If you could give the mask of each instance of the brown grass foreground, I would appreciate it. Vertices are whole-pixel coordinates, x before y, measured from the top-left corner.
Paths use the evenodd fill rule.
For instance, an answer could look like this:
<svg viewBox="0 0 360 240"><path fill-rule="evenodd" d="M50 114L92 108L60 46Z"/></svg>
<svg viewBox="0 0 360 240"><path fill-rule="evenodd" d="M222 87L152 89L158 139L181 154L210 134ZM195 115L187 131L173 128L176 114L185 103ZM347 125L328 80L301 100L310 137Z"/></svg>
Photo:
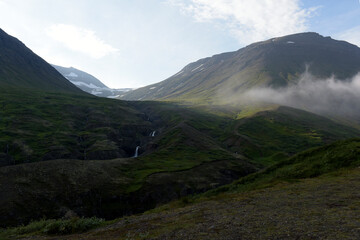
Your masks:
<svg viewBox="0 0 360 240"><path fill-rule="evenodd" d="M360 239L360 168L355 168L321 176L317 178L300 180L295 183L281 183L269 188L242 193L222 194L205 201L178 208L171 206L162 211L154 211L140 215L122 218L106 226L81 234L62 236L34 236L25 239L132 239L276 239Z"/></svg>

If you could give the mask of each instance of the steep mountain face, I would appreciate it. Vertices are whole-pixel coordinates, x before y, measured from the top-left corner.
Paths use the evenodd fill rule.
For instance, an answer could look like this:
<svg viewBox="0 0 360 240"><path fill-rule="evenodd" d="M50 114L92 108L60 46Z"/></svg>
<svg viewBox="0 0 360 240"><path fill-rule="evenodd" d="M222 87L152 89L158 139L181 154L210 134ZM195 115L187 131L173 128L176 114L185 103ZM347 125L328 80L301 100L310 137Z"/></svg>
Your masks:
<svg viewBox="0 0 360 240"><path fill-rule="evenodd" d="M112 89L103 84L100 80L89 74L85 72L72 67L68 68L63 67L55 65L52 65L53 67L72 83L82 90L91 94L102 97L114 98L118 97L131 90L130 88L116 89Z"/></svg>
<svg viewBox="0 0 360 240"><path fill-rule="evenodd" d="M72 93L79 94L85 94L68 81L44 60L35 54L17 39L9 35L0 29L0 85L4 91L8 88L24 88L36 90L40 90Z"/></svg>
<svg viewBox="0 0 360 240"><path fill-rule="evenodd" d="M333 75L340 79L345 79L353 76L360 71L360 48L347 42L334 40L329 37L324 37L316 33L302 33L271 39L253 44L234 52L223 53L212 57L202 59L188 65L176 74L162 82L131 91L124 95L121 99L132 100L180 100L213 101L226 100L230 92L238 94L254 87L280 87L296 83L299 77L306 69L316 77L324 78Z"/></svg>

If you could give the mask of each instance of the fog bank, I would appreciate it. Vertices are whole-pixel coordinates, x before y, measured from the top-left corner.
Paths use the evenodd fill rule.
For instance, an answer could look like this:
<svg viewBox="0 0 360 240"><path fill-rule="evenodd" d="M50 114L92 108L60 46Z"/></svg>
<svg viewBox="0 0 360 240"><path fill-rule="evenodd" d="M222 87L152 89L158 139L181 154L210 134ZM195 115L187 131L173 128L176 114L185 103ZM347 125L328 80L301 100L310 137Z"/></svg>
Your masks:
<svg viewBox="0 0 360 240"><path fill-rule="evenodd" d="M238 95L239 99L242 103L261 102L272 103L302 109L323 115L332 116L348 117L360 119L360 73L348 80L339 80L334 77L326 79L317 79L306 71L300 78L296 85L291 85L285 88L276 89L270 88L257 88Z"/></svg>

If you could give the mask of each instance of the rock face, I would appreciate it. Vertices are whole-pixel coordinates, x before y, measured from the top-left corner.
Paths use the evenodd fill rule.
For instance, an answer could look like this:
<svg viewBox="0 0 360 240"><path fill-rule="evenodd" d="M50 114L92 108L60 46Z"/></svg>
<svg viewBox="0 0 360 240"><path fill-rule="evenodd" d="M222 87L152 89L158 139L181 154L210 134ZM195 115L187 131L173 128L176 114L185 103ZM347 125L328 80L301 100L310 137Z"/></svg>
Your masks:
<svg viewBox="0 0 360 240"><path fill-rule="evenodd" d="M270 86L275 88L294 84L306 69L316 77L326 78L334 74L338 79L345 79L353 76L360 71L360 48L347 42L334 40L329 37L324 37L316 33L302 33L271 39L253 44L234 52L223 53L199 60L186 66L180 71L164 81L128 92L119 99L134 100L141 100L172 99L202 101L212 101L216 102L227 97L229 90L240 93L254 87Z"/></svg>

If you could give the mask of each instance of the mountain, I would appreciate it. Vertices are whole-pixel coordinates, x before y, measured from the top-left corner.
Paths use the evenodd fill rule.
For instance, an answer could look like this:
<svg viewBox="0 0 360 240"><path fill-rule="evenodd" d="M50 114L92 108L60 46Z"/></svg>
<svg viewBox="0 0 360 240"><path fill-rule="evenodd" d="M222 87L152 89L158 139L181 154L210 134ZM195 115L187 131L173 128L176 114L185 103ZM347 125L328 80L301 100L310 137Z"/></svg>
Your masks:
<svg viewBox="0 0 360 240"><path fill-rule="evenodd" d="M230 95L238 94L255 87L271 87L276 88L295 84L308 65L308 71L316 77L325 78L334 75L340 79L350 78L360 71L360 48L344 41L338 41L328 37L324 37L316 33L308 32L270 39L266 41L258 42L234 52L223 53L199 60L186 66L179 72L164 81L128 92L119 99L134 100L172 100L200 102L225 102Z"/></svg>
<svg viewBox="0 0 360 240"><path fill-rule="evenodd" d="M59 92L64 92L78 94L85 94L68 81L44 60L35 54L17 39L9 35L0 29L0 85L3 91L9 88L17 88L48 91Z"/></svg>
<svg viewBox="0 0 360 240"><path fill-rule="evenodd" d="M68 68L63 67L55 65L51 65L67 79L82 90L91 94L102 97L114 98L119 97L125 93L133 89L130 88L116 89L112 89L103 84L100 80L89 74L85 72L72 67Z"/></svg>
<svg viewBox="0 0 360 240"><path fill-rule="evenodd" d="M0 227L4 227L25 224L32 220L62 218L69 216L90 217L94 216L109 219L146 211L174 200L213 189L287 159L308 148L317 147L336 141L360 136L360 131L309 112L273 104L256 111L235 105L180 104L171 102L141 101L121 101L113 99L99 98L81 91L73 85L52 67L17 40L3 33L0 57L2 68L0 103L0 193Z"/></svg>

